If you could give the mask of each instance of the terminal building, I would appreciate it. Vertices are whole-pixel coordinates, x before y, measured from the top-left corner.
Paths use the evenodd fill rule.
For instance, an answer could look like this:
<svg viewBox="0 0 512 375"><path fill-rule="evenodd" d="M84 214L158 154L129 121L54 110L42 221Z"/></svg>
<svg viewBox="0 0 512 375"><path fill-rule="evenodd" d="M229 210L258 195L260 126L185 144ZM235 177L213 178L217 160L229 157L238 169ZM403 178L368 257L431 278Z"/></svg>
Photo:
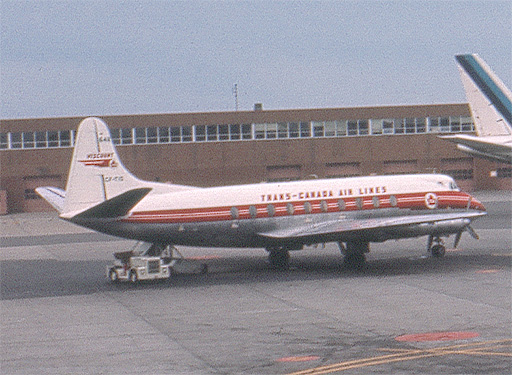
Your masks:
<svg viewBox="0 0 512 375"><path fill-rule="evenodd" d="M107 116L100 116L109 126L121 160L130 171L141 179L207 187L212 186L320 178L330 178L382 174L425 173L442 173L451 175L462 189L467 191L512 189L512 169L509 165L474 158L458 150L454 144L438 138L439 135L459 133L474 134L474 128L468 104L455 104L276 110L263 110L262 104L256 104L253 111ZM0 211L4 213L47 211L52 210L35 192L35 188L41 186L65 187L76 129L83 117L19 119L2 120L0 130Z"/></svg>

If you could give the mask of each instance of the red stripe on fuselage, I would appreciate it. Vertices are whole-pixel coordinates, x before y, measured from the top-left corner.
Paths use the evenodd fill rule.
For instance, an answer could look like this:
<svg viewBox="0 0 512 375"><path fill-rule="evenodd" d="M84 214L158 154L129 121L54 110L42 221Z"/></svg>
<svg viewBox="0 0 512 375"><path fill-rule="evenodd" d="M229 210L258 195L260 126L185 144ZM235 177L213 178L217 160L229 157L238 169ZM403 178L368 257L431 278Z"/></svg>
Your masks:
<svg viewBox="0 0 512 375"><path fill-rule="evenodd" d="M285 202L235 206L238 211L238 217L233 217L231 212L232 206L226 207L210 207L190 209L143 211L133 212L123 221L138 223L181 223L204 222L251 219L250 207L254 206L257 210L256 218L270 218L267 207L273 204L275 211L273 217L302 215L308 213L304 203L309 202L311 206L311 214L391 208L396 207L402 209L428 210L425 200L426 193L410 194L394 195L397 203L395 207L391 205L392 195L371 196L334 199L320 199L304 201ZM451 192L437 192L437 209L454 208L467 208L469 200L471 209L485 210L482 204L466 193L449 191ZM287 204L293 204L293 214L288 213ZM341 211L338 204L343 200L345 208ZM378 197L378 202L374 202L374 197ZM357 208L360 204L362 200L362 208ZM327 204L327 211L325 207L324 200Z"/></svg>

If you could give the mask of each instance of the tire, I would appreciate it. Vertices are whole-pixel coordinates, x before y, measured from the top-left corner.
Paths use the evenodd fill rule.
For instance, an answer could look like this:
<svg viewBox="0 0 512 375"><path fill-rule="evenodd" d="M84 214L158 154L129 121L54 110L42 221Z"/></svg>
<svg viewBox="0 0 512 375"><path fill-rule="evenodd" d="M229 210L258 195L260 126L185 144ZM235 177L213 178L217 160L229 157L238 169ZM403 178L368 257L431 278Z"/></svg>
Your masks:
<svg viewBox="0 0 512 375"><path fill-rule="evenodd" d="M290 265L290 259L289 252L285 250L282 250L272 249L270 250L269 251L269 261L272 268L278 270L282 270L284 271L289 269Z"/></svg>
<svg viewBox="0 0 512 375"><path fill-rule="evenodd" d="M348 253L345 257L343 263L344 267L351 270L362 270L365 268L366 264L366 258L364 253L356 252L352 253Z"/></svg>
<svg viewBox="0 0 512 375"><path fill-rule="evenodd" d="M119 278L116 270L112 268L109 272L109 278L112 283L117 283L119 280Z"/></svg>
<svg viewBox="0 0 512 375"><path fill-rule="evenodd" d="M431 249L431 253L432 257L436 258L440 258L444 257L446 250L444 246L442 245L434 245Z"/></svg>

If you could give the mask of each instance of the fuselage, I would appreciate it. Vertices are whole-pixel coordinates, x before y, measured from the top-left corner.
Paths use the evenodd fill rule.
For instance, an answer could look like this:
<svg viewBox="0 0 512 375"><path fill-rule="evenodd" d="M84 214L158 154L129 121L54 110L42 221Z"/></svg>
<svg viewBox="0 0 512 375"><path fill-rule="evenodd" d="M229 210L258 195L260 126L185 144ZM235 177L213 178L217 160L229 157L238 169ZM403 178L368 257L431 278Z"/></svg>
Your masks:
<svg viewBox="0 0 512 375"><path fill-rule="evenodd" d="M135 206L126 217L115 219L81 220L80 224L102 232L139 240L192 246L253 247L286 246L299 249L306 244L336 241L355 241L380 242L392 238L413 237L436 233L435 225L412 225L408 228L368 231L359 234L356 227L353 232L341 234L335 233L308 236L291 241L286 239L270 238L261 234L293 228L320 225L324 223L355 219L370 220L380 218L401 218L419 214L435 214L440 212L475 211L485 211L483 205L468 194L460 191L452 178L441 174L416 175L375 176L245 185L197 189L168 193L150 193ZM450 223L445 222L442 234L460 232L468 222L458 221L449 229Z"/></svg>

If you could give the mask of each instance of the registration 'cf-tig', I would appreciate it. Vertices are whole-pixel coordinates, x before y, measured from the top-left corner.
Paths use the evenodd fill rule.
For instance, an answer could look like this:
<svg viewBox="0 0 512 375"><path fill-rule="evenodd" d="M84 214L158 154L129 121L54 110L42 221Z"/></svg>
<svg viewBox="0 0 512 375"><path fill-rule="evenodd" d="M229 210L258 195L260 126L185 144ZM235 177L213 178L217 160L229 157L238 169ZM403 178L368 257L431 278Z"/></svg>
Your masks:
<svg viewBox="0 0 512 375"><path fill-rule="evenodd" d="M105 123L97 118L86 118L79 127L65 191L54 187L40 187L36 191L58 210L61 218L97 231L125 238L148 242L158 248L173 245L220 247L264 248L268 250L271 264L278 268L287 268L289 260L289 251L302 249L306 245L331 242L337 242L345 257L345 264L359 267L364 261L370 242L381 242L392 239L428 236L428 249L434 257L444 256L445 249L441 238L454 234L456 247L463 232L476 236L470 225L473 220L485 214L485 207L470 195L459 190L451 177L435 174L356 177L204 188L144 181L133 176L121 163Z"/></svg>

